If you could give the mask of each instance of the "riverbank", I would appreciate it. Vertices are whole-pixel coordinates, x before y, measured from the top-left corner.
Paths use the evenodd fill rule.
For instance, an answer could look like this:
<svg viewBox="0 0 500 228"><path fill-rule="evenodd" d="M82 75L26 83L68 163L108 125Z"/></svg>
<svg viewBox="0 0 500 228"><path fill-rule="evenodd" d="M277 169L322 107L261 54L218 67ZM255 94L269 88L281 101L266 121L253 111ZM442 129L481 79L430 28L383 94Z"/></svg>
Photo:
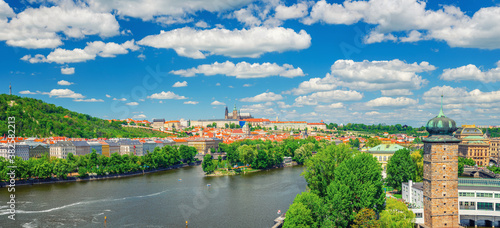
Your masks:
<svg viewBox="0 0 500 228"><path fill-rule="evenodd" d="M101 180L122 178L148 174L175 169L191 166L197 166L201 164L201 161L191 163L187 164L182 164L171 166L166 168L162 168L153 170L149 170L133 172L121 174L114 174L102 176L91 176L82 178L78 177L67 177L66 179L58 178L37 179L31 180L15 180L15 186L32 185L49 184L64 183L73 182L92 181ZM0 182L0 188L4 188L9 186L9 182Z"/></svg>

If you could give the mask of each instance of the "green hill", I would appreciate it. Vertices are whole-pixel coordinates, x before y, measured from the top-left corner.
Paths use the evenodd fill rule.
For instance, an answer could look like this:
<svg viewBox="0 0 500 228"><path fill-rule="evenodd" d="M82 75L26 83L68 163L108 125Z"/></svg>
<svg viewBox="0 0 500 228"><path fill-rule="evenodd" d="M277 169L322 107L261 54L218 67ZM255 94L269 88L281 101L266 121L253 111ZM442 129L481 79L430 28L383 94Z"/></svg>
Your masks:
<svg viewBox="0 0 500 228"><path fill-rule="evenodd" d="M168 134L145 129L141 129L122 127L122 122L114 122L110 123L106 120L71 111L62 107L46 103L41 100L31 98L21 97L13 95L0 94L0 123L0 138L7 134L8 129L7 117L14 116L16 120L16 136L30 137L35 136L42 137L59 136L89 138L104 137L104 138L119 137L124 137L128 138L135 137L163 137L168 136Z"/></svg>

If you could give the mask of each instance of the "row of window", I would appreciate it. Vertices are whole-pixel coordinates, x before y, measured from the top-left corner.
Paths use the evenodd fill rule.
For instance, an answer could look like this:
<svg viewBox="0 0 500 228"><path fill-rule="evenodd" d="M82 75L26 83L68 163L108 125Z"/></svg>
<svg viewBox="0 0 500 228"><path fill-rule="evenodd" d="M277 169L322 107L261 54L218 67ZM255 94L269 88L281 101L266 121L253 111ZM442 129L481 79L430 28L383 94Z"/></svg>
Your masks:
<svg viewBox="0 0 500 228"><path fill-rule="evenodd" d="M487 193L479 192L476 193L472 192L459 192L459 196L462 197L470 197L487 198L493 198L494 195L494 198L500 198L500 193L494 193L496 194L491 193Z"/></svg>
<svg viewBox="0 0 500 228"><path fill-rule="evenodd" d="M387 161L390 156L378 156L378 161Z"/></svg>
<svg viewBox="0 0 500 228"><path fill-rule="evenodd" d="M493 207L494 205L493 203L485 202L477 202L477 204L475 202L467 202L461 201L460 200L459 205L460 210L480 210L493 211L500 211L500 203L495 203L495 208ZM476 208L476 204L477 206L477 209Z"/></svg>

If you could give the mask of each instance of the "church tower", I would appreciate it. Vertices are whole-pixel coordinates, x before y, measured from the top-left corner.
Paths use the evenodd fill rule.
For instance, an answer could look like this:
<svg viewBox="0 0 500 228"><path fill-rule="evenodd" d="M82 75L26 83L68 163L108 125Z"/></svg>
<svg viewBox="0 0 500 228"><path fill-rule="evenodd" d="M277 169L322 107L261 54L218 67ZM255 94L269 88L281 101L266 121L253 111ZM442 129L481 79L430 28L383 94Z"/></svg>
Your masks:
<svg viewBox="0 0 500 228"><path fill-rule="evenodd" d="M228 114L228 109L226 105L225 110L225 119L229 119Z"/></svg>
<svg viewBox="0 0 500 228"><path fill-rule="evenodd" d="M457 130L455 121L445 116L443 112L442 100L441 96L441 109L438 115L427 122L426 129L429 133L429 137L422 140L424 143L424 169L423 173L424 207L424 216L425 226L431 228L459 228L458 199L458 146L460 140L451 135Z"/></svg>
<svg viewBox="0 0 500 228"><path fill-rule="evenodd" d="M232 119L239 119L238 114L237 108L236 107L236 103L234 106Z"/></svg>

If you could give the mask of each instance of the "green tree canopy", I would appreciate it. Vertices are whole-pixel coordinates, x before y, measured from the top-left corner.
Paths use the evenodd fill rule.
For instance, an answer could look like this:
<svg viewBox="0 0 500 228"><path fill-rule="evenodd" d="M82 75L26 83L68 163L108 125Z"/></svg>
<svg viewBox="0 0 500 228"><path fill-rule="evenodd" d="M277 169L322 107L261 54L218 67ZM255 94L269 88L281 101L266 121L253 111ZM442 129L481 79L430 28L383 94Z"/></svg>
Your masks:
<svg viewBox="0 0 500 228"><path fill-rule="evenodd" d="M312 215L311 210L307 208L303 203L297 202L298 203L293 203L289 208L286 214L286 218L284 224L283 223L283 228L304 228L313 227L314 221Z"/></svg>
<svg viewBox="0 0 500 228"><path fill-rule="evenodd" d="M379 228L381 227L380 223L377 219L377 216L373 209L366 208L362 208L356 215L355 218L351 227L354 228Z"/></svg>
<svg viewBox="0 0 500 228"><path fill-rule="evenodd" d="M335 170L335 178L330 184L327 189L326 204L331 215L328 219L335 227L346 227L354 221L356 213L365 208L373 208L377 213L384 209L385 196L382 187L383 185L381 173L381 166L371 154L365 153L357 153L354 157L343 162Z"/></svg>
<svg viewBox="0 0 500 228"><path fill-rule="evenodd" d="M393 228L410 228L414 227L414 221L415 215L410 209L409 211L407 207L404 203L392 198L388 198L386 202L386 209L380 213L380 220L382 227Z"/></svg>
<svg viewBox="0 0 500 228"><path fill-rule="evenodd" d="M387 167L387 176L386 181L389 186L394 188L401 192L402 184L403 182L407 182L409 180L415 180L416 174L416 166L412 159L410 155L410 150L405 148L406 149L401 149L395 152L388 162Z"/></svg>
<svg viewBox="0 0 500 228"><path fill-rule="evenodd" d="M216 167L212 160L212 156L210 154L206 154L203 159L202 166L203 171L208 174L213 173L215 171Z"/></svg>
<svg viewBox="0 0 500 228"><path fill-rule="evenodd" d="M242 161L245 165L248 164L252 164L257 154L257 151L252 146L248 145L243 145L239 147L238 147L237 151L239 155L240 161Z"/></svg>
<svg viewBox="0 0 500 228"><path fill-rule="evenodd" d="M378 140L380 139L374 137L370 137L367 142L366 145L367 147L371 148L381 144L381 140Z"/></svg>
<svg viewBox="0 0 500 228"><path fill-rule="evenodd" d="M416 170L415 178L415 182L422 182L423 178L423 160L422 153L423 155L423 150L416 150L411 153L411 156L413 162L414 162Z"/></svg>
<svg viewBox="0 0 500 228"><path fill-rule="evenodd" d="M326 190L329 185L331 181L335 179L335 175L334 172L337 166L342 162L352 157L354 151L348 146L344 144L338 146L334 145L328 145L323 149L318 152L315 156L308 159L305 163L306 168L302 174L306 180L311 191L321 197L325 196L327 191Z"/></svg>

